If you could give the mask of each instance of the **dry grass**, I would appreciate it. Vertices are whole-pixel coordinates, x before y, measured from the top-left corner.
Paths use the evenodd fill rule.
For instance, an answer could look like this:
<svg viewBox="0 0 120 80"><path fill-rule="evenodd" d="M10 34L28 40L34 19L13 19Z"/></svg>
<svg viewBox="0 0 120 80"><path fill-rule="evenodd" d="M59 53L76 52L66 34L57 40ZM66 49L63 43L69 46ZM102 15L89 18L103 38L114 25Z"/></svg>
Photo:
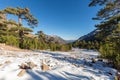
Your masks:
<svg viewBox="0 0 120 80"><path fill-rule="evenodd" d="M13 46L7 45L3 43L4 44L0 43L0 50L4 50L17 51L29 51L27 50L18 48Z"/></svg>

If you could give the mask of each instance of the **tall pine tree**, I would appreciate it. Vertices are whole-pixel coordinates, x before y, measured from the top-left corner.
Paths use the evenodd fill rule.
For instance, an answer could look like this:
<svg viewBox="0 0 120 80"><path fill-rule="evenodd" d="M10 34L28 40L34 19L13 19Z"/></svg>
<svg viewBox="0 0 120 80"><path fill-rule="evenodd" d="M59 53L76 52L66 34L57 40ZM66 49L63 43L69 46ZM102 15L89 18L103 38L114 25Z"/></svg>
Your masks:
<svg viewBox="0 0 120 80"><path fill-rule="evenodd" d="M90 4L88 5L91 6L95 6L99 5L104 7L103 8L99 10L95 18L92 19L97 20L101 20L101 23L97 25L96 26L98 30L99 28L99 34L98 32L97 36L101 41L103 41L102 45L100 47L100 51L103 57L109 59L111 61L113 61L113 65L114 64L116 68L120 70L120 52L119 48L120 44L120 0L92 0Z"/></svg>
<svg viewBox="0 0 120 80"><path fill-rule="evenodd" d="M18 27L23 27L22 26L22 21L23 19L27 21L29 26L31 26L33 28L35 25L36 27L38 23L37 19L34 18L30 12L28 8L19 8L21 7L14 8L8 7L6 8L0 12L3 12L5 14L12 14L18 16ZM20 44L19 42L19 47L22 48L23 46L23 40L24 36L23 38L24 33L24 29L20 28L19 29L19 31L18 29L20 40L19 39Z"/></svg>

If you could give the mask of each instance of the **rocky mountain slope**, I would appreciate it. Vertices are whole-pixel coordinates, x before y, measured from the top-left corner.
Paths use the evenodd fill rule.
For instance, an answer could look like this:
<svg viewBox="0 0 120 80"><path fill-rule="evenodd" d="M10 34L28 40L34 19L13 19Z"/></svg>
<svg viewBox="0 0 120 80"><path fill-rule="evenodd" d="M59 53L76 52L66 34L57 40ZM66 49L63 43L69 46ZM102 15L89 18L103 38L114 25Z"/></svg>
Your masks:
<svg viewBox="0 0 120 80"><path fill-rule="evenodd" d="M67 40L65 40L60 37L56 35L46 35L46 38L48 41L51 40L55 43L64 44L68 43L65 41Z"/></svg>
<svg viewBox="0 0 120 80"><path fill-rule="evenodd" d="M95 36L98 32L99 30L96 29L91 32L79 38L77 41L85 40L86 41L91 41L96 40Z"/></svg>

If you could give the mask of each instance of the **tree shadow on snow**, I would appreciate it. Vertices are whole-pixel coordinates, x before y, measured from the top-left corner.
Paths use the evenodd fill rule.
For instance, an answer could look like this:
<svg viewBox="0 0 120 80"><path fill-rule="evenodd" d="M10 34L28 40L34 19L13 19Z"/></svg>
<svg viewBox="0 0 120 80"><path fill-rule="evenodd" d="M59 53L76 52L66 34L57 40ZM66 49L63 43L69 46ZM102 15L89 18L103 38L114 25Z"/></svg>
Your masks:
<svg viewBox="0 0 120 80"><path fill-rule="evenodd" d="M43 72L36 71L37 73L48 78L48 80L68 80L66 79L62 76L55 74L55 73Z"/></svg>
<svg viewBox="0 0 120 80"><path fill-rule="evenodd" d="M42 80L42 79L39 75L35 73L31 70L28 70L26 71L28 75L29 74L31 78L27 80Z"/></svg>
<svg viewBox="0 0 120 80"><path fill-rule="evenodd" d="M113 74L114 76L115 71L111 69L110 69L112 73L113 71L112 75L107 74L109 73L106 74L106 72L105 68L109 66L103 66L106 65L105 62L104 62L97 64L97 62L99 62L98 60L96 63L92 63L90 60L80 59L71 58L68 56L63 54L48 52L42 52L43 54L47 54L51 55L51 57L59 61L61 61L72 64L79 65L84 65L83 68L84 66L84 71L89 72L99 77L100 75L104 75L109 76L110 80L112 77ZM89 78L85 76L81 76L79 75L78 77L83 78L85 78L89 80ZM66 74L72 75L77 77L76 75L72 74L66 72ZM93 69L94 70L89 70L89 68ZM97 69L98 72L96 72Z"/></svg>
<svg viewBox="0 0 120 80"><path fill-rule="evenodd" d="M32 70L27 70L27 72L30 76L32 78L26 80L68 80L63 77L55 74L52 74L47 72L43 72L37 71L33 72Z"/></svg>
<svg viewBox="0 0 120 80"><path fill-rule="evenodd" d="M81 80L79 79L86 80L91 80L91 78L78 74L76 75L77 74L73 74L66 72L65 73L64 71L65 75L69 76L69 79L74 80Z"/></svg>

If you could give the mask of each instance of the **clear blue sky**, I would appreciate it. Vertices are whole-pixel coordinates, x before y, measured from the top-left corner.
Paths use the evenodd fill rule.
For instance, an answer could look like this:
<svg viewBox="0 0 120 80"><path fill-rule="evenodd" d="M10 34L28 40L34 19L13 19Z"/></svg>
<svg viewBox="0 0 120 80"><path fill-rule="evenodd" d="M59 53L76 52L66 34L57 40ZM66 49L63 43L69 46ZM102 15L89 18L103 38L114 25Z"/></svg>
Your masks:
<svg viewBox="0 0 120 80"><path fill-rule="evenodd" d="M100 7L94 7L92 8L88 7L90 0L0 0L0 9L3 9L7 7L19 7L17 6L24 8L24 7L28 7L33 15L39 20L39 24L37 28L34 29L35 32L39 30L41 30L45 33L51 35L57 35L63 38L64 39L69 40L78 39L79 37L84 35L90 32L95 29L94 25L98 23L97 21L93 21L91 18L95 16L99 8ZM26 24L25 26L27 26Z"/></svg>

